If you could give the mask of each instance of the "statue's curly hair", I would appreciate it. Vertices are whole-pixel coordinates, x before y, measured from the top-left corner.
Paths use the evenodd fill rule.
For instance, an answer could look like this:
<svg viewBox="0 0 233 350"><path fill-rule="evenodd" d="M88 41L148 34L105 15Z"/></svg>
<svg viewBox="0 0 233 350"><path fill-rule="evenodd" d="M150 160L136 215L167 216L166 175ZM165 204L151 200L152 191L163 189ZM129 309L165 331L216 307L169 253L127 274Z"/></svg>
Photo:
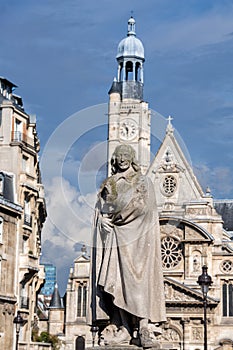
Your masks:
<svg viewBox="0 0 233 350"><path fill-rule="evenodd" d="M118 172L118 168L116 160L116 156L120 149L123 148L123 147L127 149L127 150L131 156L131 165L135 172L141 171L140 170L140 168L138 164L136 159L136 155L135 151L132 146L125 144L120 144L122 145L117 146L114 151L111 160L111 169L112 175L116 174Z"/></svg>

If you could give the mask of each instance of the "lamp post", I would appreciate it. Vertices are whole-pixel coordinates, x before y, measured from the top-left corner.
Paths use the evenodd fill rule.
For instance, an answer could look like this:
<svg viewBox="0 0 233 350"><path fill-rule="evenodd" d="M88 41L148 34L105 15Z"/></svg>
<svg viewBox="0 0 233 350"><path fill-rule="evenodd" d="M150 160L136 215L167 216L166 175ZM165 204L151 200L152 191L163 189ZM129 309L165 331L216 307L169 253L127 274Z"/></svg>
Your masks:
<svg viewBox="0 0 233 350"><path fill-rule="evenodd" d="M198 277L198 281L197 282L201 287L201 288L203 295L204 316L204 350L207 350L207 320L206 316L207 310L207 294L210 286L213 282L212 281L211 276L208 275L207 272L208 267L205 264L202 268L202 274Z"/></svg>
<svg viewBox="0 0 233 350"><path fill-rule="evenodd" d="M16 326L16 345L15 349L18 350L18 343L19 337L20 327L23 325L24 321L20 314L20 310L19 312L18 310L17 315L14 319L13 322Z"/></svg>
<svg viewBox="0 0 233 350"><path fill-rule="evenodd" d="M95 344L95 339L97 332L98 334L99 328L99 327L94 325L91 326L92 338L92 345L94 348Z"/></svg>

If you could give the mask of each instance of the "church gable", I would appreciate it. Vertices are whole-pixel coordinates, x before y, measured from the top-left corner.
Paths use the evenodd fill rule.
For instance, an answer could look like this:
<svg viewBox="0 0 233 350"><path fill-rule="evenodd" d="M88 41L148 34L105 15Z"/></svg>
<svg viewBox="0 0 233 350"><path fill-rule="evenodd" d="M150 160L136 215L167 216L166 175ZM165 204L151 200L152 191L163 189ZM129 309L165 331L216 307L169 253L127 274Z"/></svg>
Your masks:
<svg viewBox="0 0 233 350"><path fill-rule="evenodd" d="M175 280L171 278L165 276L164 281L165 295L167 307L172 306L198 306L203 307L203 296L201 292L195 290L188 287L184 284L182 282L182 284ZM209 297L208 298L208 305L213 307L217 306L217 305L219 301L216 299Z"/></svg>
<svg viewBox="0 0 233 350"><path fill-rule="evenodd" d="M187 160L177 141L176 141L170 121L169 122L165 137L148 171L148 175L152 180L155 186L158 206L166 210L173 210L175 206L182 206L183 203L189 201L198 201L203 200L204 194L194 174L192 169Z"/></svg>
<svg viewBox="0 0 233 350"><path fill-rule="evenodd" d="M83 254L80 255L80 256L75 259L74 264L74 275L78 278L86 278L89 276L90 268L90 259L87 255Z"/></svg>
<svg viewBox="0 0 233 350"><path fill-rule="evenodd" d="M160 226L161 238L168 236L171 236L181 241L186 242L202 242L207 241L205 242L210 242L214 240L213 236L202 227L199 225L183 218L173 217L161 217L160 220Z"/></svg>
<svg viewBox="0 0 233 350"><path fill-rule="evenodd" d="M82 254L83 255L78 256L74 261L74 263L89 262L90 260L90 258Z"/></svg>

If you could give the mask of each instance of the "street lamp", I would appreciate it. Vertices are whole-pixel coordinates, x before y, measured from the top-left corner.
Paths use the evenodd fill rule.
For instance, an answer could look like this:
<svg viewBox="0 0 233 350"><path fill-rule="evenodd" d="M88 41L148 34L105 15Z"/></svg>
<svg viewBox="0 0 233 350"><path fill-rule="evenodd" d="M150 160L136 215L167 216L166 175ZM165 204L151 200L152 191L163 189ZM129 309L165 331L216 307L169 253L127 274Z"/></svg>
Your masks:
<svg viewBox="0 0 233 350"><path fill-rule="evenodd" d="M17 315L14 319L13 322L16 326L16 348L14 349L18 350L18 344L19 336L20 328L24 323L24 321L20 314L20 310L19 312L18 310Z"/></svg>
<svg viewBox="0 0 233 350"><path fill-rule="evenodd" d="M94 325L91 326L92 338L92 345L94 348L95 344L95 339L97 332L98 334L99 328L99 327Z"/></svg>
<svg viewBox="0 0 233 350"><path fill-rule="evenodd" d="M210 286L213 282L212 281L211 276L208 275L207 272L208 267L205 264L202 268L202 274L198 277L198 281L197 282L201 287L201 288L203 295L204 314L204 350L207 350L207 321L206 317L207 307L207 294Z"/></svg>

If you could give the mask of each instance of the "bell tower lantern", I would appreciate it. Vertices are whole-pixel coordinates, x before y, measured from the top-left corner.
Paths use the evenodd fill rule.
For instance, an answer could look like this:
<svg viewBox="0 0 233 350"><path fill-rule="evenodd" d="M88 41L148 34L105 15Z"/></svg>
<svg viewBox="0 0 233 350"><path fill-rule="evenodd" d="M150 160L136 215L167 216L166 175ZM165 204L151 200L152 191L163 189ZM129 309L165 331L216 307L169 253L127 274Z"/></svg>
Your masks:
<svg viewBox="0 0 233 350"><path fill-rule="evenodd" d="M108 146L108 174L111 174L110 162L112 154L116 146L122 143L130 144L135 150L137 158L143 174L145 174L150 164L150 112L148 108L148 103L144 102L143 97L144 75L143 76L144 62L144 48L142 42L136 37L135 24L135 20L132 16L128 21L128 26L127 37L121 40L118 46L116 58L118 66L117 75L113 82L109 92L109 109L108 113L109 119Z"/></svg>
<svg viewBox="0 0 233 350"><path fill-rule="evenodd" d="M120 42L118 46L118 50L116 58L118 63L118 68L117 81L121 83L122 91L122 98L133 98L141 100L143 99L143 72L144 52L144 48L142 42L136 37L135 26L135 21L132 16L128 21L128 30L127 37Z"/></svg>

